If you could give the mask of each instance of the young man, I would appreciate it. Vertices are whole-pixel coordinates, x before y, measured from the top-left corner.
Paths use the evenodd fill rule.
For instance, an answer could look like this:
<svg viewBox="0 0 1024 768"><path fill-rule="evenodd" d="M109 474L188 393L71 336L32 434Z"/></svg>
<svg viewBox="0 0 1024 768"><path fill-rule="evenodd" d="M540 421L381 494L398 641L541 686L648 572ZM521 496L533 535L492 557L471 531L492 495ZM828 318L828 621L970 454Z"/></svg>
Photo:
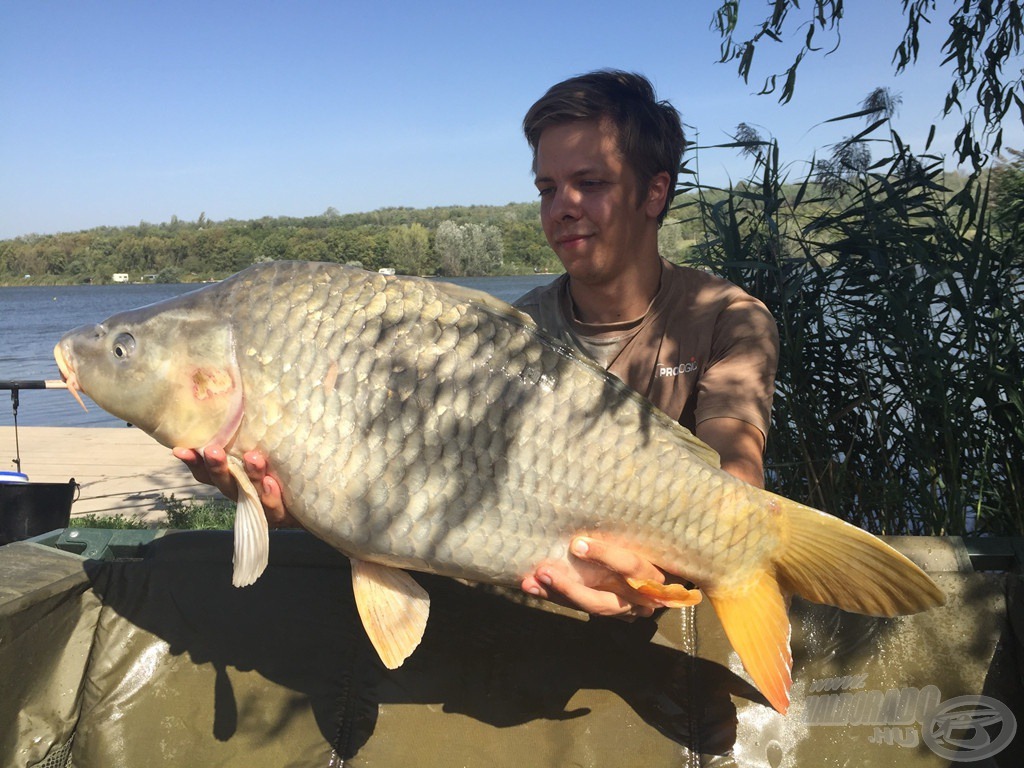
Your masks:
<svg viewBox="0 0 1024 768"><path fill-rule="evenodd" d="M658 253L658 230L671 202L685 141L678 113L670 104L657 102L651 84L640 75L602 70L554 85L528 112L523 127L534 154L535 182L541 197L541 218L546 237L567 271L559 280L525 295L517 304L551 334L591 357L695 433L720 454L723 469L753 484L763 486L762 454L768 426L778 348L776 325L764 306L733 285L702 272L670 265ZM650 615L657 605L628 586L626 577L664 581L664 573L627 550L580 538L573 542L574 567L543 566L522 581L522 588L532 594L574 605L590 613L625 618ZM207 446L204 459L192 450L174 449L199 480L216 484L228 497L236 493L221 446ZM282 505L280 489L261 455L246 454L247 469L260 493L271 524L294 523Z"/></svg>
<svg viewBox="0 0 1024 768"><path fill-rule="evenodd" d="M769 423L778 351L777 326L765 307L734 285L700 271L672 266L658 255L658 231L671 203L685 141L678 113L670 104L657 101L650 83L640 75L603 70L556 84L530 109L524 121L524 131L534 153L535 182L541 196L541 217L546 238L567 272L559 279L522 297L516 304L551 334L597 361L719 452L723 469L748 482L763 488L762 455ZM606 567L581 573L545 567L522 582L525 590L552 599L558 594L592 613L646 615L654 607L627 586L621 574L661 579L654 568L628 553L597 541L576 542L587 546L586 558Z"/></svg>

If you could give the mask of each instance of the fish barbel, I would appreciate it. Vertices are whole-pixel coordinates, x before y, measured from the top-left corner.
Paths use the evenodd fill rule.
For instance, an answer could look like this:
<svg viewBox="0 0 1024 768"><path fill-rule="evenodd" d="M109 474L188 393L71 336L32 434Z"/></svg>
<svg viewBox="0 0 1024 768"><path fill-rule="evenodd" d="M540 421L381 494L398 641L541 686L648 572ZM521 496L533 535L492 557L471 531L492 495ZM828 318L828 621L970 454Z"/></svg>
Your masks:
<svg viewBox="0 0 1024 768"><path fill-rule="evenodd" d="M875 537L836 518L744 483L720 469L716 453L613 376L541 333L529 318L487 294L429 280L386 276L332 264L279 262L253 266L215 285L68 332L54 348L58 365L71 390L81 389L105 410L139 427L168 447L225 444L240 491L235 530L234 585L251 585L266 567L269 540L264 513L238 458L253 448L266 454L291 514L313 533L351 558L355 599L367 634L387 667L396 668L420 643L430 599L405 569L515 587L542 562L570 561L569 542L581 534L628 547L666 571L694 583L712 604L749 675L777 710L788 709L791 666L787 594L881 617L917 612L943 603L943 594L921 569ZM682 586L636 581L633 586L667 607L694 603L701 595Z"/></svg>

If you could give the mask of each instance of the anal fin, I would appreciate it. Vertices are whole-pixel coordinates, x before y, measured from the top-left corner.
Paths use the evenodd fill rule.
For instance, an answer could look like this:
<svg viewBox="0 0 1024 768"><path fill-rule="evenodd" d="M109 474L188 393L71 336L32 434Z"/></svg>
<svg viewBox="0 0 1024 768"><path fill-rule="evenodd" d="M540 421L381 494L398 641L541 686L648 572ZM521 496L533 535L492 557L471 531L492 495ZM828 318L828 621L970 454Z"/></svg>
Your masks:
<svg viewBox="0 0 1024 768"><path fill-rule="evenodd" d="M429 595L406 571L350 557L352 574L353 590L357 609L368 637L385 666L390 669L397 669L419 644L425 631L429 610Z"/></svg>
<svg viewBox="0 0 1024 768"><path fill-rule="evenodd" d="M785 714L789 706L789 691L791 684L792 653L790 647L790 625L785 601L773 572L762 571L750 582L723 593L708 593L708 598L715 610L730 642L757 687L778 712Z"/></svg>

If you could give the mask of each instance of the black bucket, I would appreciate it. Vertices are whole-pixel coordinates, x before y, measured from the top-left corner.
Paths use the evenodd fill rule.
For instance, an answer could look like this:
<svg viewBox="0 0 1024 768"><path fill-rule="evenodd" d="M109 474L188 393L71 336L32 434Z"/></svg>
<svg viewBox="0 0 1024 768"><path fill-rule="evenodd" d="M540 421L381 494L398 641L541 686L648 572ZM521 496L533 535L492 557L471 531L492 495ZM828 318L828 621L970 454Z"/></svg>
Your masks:
<svg viewBox="0 0 1024 768"><path fill-rule="evenodd" d="M66 483L36 483L32 482L10 483L0 483L0 545L30 538L53 530L68 527L71 507L79 487L73 478Z"/></svg>

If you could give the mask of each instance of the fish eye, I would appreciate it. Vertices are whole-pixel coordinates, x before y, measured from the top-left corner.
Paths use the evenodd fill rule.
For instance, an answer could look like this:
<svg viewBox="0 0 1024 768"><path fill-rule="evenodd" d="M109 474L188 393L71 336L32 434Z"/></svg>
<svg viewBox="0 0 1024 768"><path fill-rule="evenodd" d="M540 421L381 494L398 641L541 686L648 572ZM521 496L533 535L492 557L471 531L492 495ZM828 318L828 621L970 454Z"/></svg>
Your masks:
<svg viewBox="0 0 1024 768"><path fill-rule="evenodd" d="M128 333L120 333L114 340L112 351L115 357L119 359L124 359L128 357L134 352L136 344L134 337Z"/></svg>

